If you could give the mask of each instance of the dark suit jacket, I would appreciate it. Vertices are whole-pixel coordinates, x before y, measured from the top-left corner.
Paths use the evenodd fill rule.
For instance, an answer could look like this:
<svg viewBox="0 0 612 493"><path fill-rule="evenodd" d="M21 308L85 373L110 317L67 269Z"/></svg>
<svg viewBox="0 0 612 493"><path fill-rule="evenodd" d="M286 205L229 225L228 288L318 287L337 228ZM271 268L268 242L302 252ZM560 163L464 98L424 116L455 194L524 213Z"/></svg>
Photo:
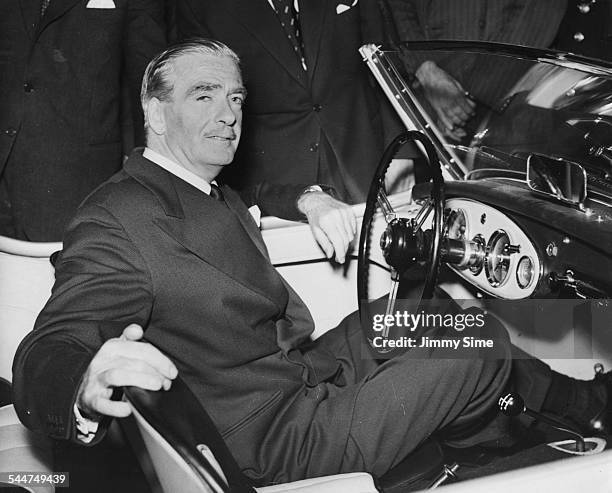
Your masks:
<svg viewBox="0 0 612 493"><path fill-rule="evenodd" d="M86 7L88 0L52 0L43 18L38 23L41 0L3 0L0 4L0 139L0 174L8 191L18 237L35 241L59 241L65 225L85 196L122 166L120 107L122 77L131 91L131 109L140 109L138 93L144 68L153 55L165 47L165 37L162 0L113 0L116 9L95 9ZM142 137L142 118L136 118L135 132Z"/></svg>
<svg viewBox="0 0 612 493"><path fill-rule="evenodd" d="M357 50L364 42L381 42L384 37L381 18L375 0L363 0L339 15L336 10L341 3L351 5L352 1L324 0L309 0L300 2L300 19L308 72L304 71L284 33L276 15L266 0L183 0L177 3L177 24L179 37L208 36L228 44L242 58L242 68L248 91L241 145L227 180L239 188L263 181L283 184L324 182L335 187L342 199L352 202L363 201L375 169L382 154L385 134L391 139L402 129L385 102L384 111L380 105L384 97L378 87L373 87L367 69Z"/></svg>
<svg viewBox="0 0 612 493"><path fill-rule="evenodd" d="M86 200L67 230L63 251L56 269L56 281L50 300L36 322L35 330L21 344L14 363L15 404L21 420L29 427L57 438L76 438L72 407L77 389L89 361L105 340L118 336L129 322L143 324L146 339L162 350L175 362L183 379L206 407L242 468L250 476L268 482L338 472L348 432L351 396L328 412L325 401L330 393L322 382L336 374L340 363L325 348L295 349L308 340L314 325L306 306L270 264L260 232L243 203L228 187L223 188L227 206L209 197L136 153L127 161L125 168ZM338 439L330 443L322 428Z"/></svg>
<svg viewBox="0 0 612 493"><path fill-rule="evenodd" d="M567 0L541 0L536 2L529 0L499 0L492 2L485 0L386 0L395 19L400 39L404 41L439 40L465 40L499 42L539 47L548 47L554 38L564 13Z"/></svg>

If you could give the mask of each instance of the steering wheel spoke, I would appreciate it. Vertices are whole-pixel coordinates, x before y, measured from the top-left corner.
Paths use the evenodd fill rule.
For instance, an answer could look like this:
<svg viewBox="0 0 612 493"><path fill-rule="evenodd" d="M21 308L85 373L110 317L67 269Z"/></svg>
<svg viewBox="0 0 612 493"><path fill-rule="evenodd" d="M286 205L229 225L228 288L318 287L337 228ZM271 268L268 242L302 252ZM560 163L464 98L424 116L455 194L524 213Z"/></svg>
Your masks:
<svg viewBox="0 0 612 493"><path fill-rule="evenodd" d="M428 197L425 201L415 217L414 218L412 223L413 225L413 230L415 233L421 229L422 229L423 225L431 213L434 209L434 203L431 197Z"/></svg>
<svg viewBox="0 0 612 493"><path fill-rule="evenodd" d="M381 335L386 340L389 336L389 326L386 321L389 320L388 315L392 315L395 309L396 304L400 278L399 274L393 268L391 271L391 286L385 312L384 327Z"/></svg>
<svg viewBox="0 0 612 493"><path fill-rule="evenodd" d="M383 212L384 218L387 224L391 223L395 219L397 218L397 214L394 210L388 199L386 192L383 187L379 187L377 198L377 202L380 208Z"/></svg>

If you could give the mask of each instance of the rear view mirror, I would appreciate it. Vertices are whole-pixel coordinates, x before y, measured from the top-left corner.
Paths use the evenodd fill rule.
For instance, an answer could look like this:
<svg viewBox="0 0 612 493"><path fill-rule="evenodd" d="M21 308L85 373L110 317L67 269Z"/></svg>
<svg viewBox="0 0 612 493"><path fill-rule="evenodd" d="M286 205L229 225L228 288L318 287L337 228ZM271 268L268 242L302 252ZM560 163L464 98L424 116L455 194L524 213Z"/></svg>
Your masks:
<svg viewBox="0 0 612 493"><path fill-rule="evenodd" d="M554 198L565 203L575 206L583 210L587 192L587 177L584 168L579 164L561 159L556 159L546 156L538 154L530 154L527 160L527 182L529 187L534 191Z"/></svg>

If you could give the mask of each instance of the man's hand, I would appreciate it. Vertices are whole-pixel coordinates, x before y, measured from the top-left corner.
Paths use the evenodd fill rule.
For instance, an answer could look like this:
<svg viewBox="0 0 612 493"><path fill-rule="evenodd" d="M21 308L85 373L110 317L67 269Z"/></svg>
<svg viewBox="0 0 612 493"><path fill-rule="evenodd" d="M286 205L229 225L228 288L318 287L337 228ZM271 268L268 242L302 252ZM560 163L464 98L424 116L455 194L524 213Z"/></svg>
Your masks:
<svg viewBox="0 0 612 493"><path fill-rule="evenodd" d="M357 227L355 214L350 206L333 198L325 192L310 192L302 194L298 201L298 209L306 216L312 232L315 239L328 258L332 258L334 252L337 263L344 263L348 249L355 236Z"/></svg>
<svg viewBox="0 0 612 493"><path fill-rule="evenodd" d="M129 405L125 402L111 400L111 396L115 387L128 386L135 386L150 390L170 389L172 380L177 376L178 372L172 361L151 344L139 341L143 336L143 329L139 325L131 324L125 328L120 337L111 339L104 343L91 361L86 371L77 396L77 405L80 410L92 416L101 415L116 417L127 417L131 411Z"/></svg>
<svg viewBox="0 0 612 493"><path fill-rule="evenodd" d="M448 136L456 140L463 138L466 134L462 127L473 115L475 103L461 85L450 75L431 61L425 61L416 72L416 76L423 87L427 98L434 109L442 125L442 128Z"/></svg>

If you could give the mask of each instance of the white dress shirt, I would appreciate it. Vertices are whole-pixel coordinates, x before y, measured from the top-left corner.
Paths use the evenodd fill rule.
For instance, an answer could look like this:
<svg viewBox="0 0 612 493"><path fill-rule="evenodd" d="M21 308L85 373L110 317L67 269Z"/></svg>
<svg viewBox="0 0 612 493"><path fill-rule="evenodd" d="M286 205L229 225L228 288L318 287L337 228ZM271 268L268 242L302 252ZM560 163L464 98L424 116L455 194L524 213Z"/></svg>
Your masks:
<svg viewBox="0 0 612 493"><path fill-rule="evenodd" d="M210 196L211 188L211 184L194 173L166 157L147 147L143 151L143 157L158 165L167 171L200 190ZM215 181L212 182L216 184Z"/></svg>
<svg viewBox="0 0 612 493"><path fill-rule="evenodd" d="M211 188L211 184L192 172L173 161L151 149L146 147L142 156L158 165L174 175L200 190L210 196ZM261 211L257 205L253 205L248 209L257 226L260 227L261 223ZM211 183L218 185L214 179Z"/></svg>

